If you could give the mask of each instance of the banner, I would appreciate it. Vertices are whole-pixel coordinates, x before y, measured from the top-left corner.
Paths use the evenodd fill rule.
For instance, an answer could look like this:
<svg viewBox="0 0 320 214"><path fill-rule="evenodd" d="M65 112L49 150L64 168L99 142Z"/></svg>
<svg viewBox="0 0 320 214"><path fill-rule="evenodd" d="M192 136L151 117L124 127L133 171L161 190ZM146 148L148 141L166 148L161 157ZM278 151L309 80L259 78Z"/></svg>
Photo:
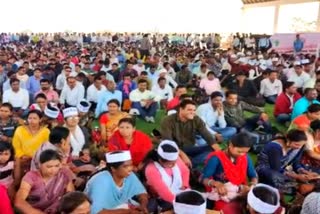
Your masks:
<svg viewBox="0 0 320 214"><path fill-rule="evenodd" d="M293 46L293 44L296 38L296 34L291 33L293 34L276 34L270 37L270 39L272 43L272 49L278 52L283 53L291 53L294 51ZM304 46L302 52L305 53L311 53L315 54L317 51L318 47L320 43L320 33L299 33L300 37L300 39L304 42Z"/></svg>

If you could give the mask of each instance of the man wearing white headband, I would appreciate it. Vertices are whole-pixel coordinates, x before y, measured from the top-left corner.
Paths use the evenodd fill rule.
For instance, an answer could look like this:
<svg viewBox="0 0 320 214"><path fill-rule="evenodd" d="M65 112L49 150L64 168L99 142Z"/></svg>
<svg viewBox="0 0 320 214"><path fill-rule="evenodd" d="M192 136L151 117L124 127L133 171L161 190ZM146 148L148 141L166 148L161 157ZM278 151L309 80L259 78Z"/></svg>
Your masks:
<svg viewBox="0 0 320 214"><path fill-rule="evenodd" d="M191 191L186 191L182 192L176 196L174 204L174 213L177 214L205 214L206 212L206 199L199 192L190 190Z"/></svg>
<svg viewBox="0 0 320 214"><path fill-rule="evenodd" d="M280 196L278 190L270 186L263 184L258 184L253 188L251 189L249 193L247 198L247 202L249 206L249 210L250 214L261 214L259 213L268 214L272 214L276 212L279 209L280 205Z"/></svg>
<svg viewBox="0 0 320 214"><path fill-rule="evenodd" d="M157 205L153 211L153 213L157 211L159 206L161 208L161 212L172 210L174 200L177 194L186 189L190 187L189 182L189 178L190 172L188 168L185 164L179 157L179 149L176 143L169 140L165 140L161 142L156 150L151 151L147 157L151 157L151 160L145 160L146 164L145 174L146 182L151 191L157 195L156 199Z"/></svg>
<svg viewBox="0 0 320 214"><path fill-rule="evenodd" d="M129 151L114 151L106 154L107 167L106 170L101 171L94 175L88 182L85 191L91 200L92 200L91 213L114 213L118 211L123 211L123 213L132 213L129 209L133 207L144 214L148 213L147 207L148 197L145 188L136 176L132 171L133 170L131 156ZM135 196L138 198L138 202L131 199Z"/></svg>

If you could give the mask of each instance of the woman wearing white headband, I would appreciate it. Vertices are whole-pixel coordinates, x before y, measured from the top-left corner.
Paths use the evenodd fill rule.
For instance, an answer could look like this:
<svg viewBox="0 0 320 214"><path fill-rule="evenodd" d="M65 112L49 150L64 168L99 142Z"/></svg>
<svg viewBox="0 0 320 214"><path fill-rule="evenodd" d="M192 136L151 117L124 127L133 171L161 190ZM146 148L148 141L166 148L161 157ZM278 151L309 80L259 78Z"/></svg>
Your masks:
<svg viewBox="0 0 320 214"><path fill-rule="evenodd" d="M189 182L189 176L190 172L188 168L185 164L179 157L179 149L175 142L168 140L163 140L160 144L156 150L152 150L147 156L144 161L145 167L145 174L146 182L149 188L152 195L155 195L156 208L161 207L162 211L172 210L172 205L174 201L176 195L183 190L190 187Z"/></svg>
<svg viewBox="0 0 320 214"><path fill-rule="evenodd" d="M278 190L268 185L262 184L258 184L250 190L247 196L240 196L225 206L221 211L221 213L226 214L244 214L242 213L251 214L280 214L285 212L280 205L280 196Z"/></svg>
<svg viewBox="0 0 320 214"><path fill-rule="evenodd" d="M91 200L92 200L91 213L112 214L116 213L131 214L131 213L135 214L139 213L144 214L148 213L147 207L148 199L145 188L133 172L133 167L130 152L128 151L114 151L106 154L107 168L97 173L91 177L87 184L86 190L85 191ZM139 204L134 200L131 199L134 197L138 199Z"/></svg>

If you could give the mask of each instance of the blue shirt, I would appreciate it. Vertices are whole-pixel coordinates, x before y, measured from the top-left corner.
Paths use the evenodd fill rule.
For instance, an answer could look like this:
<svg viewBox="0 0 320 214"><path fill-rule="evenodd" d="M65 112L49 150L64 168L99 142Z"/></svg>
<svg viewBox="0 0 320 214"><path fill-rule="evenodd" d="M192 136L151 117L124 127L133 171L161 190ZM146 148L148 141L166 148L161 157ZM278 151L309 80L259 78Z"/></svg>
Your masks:
<svg viewBox="0 0 320 214"><path fill-rule="evenodd" d="M296 39L294 42L294 48L295 52L299 52L303 49L304 43L301 39Z"/></svg>
<svg viewBox="0 0 320 214"><path fill-rule="evenodd" d="M38 81L34 76L31 76L26 83L26 88L29 92L29 93L33 95L39 91L40 91L41 87L40 89L40 81L41 77Z"/></svg>
<svg viewBox="0 0 320 214"><path fill-rule="evenodd" d="M224 172L223 167L218 157L216 156L212 156L209 160L207 164L205 166L203 170L203 179L213 177L213 179L224 183L227 182L228 182L224 177ZM247 175L250 179L258 177L257 176L257 175L253 164L251 159L247 154Z"/></svg>
<svg viewBox="0 0 320 214"><path fill-rule="evenodd" d="M302 114L306 112L308 108L311 104L320 104L317 100L313 100L311 103L305 96L301 98L295 103L292 111L291 120L295 119L297 117Z"/></svg>
<svg viewBox="0 0 320 214"><path fill-rule="evenodd" d="M120 102L120 106L121 106L122 100L122 95L121 91L117 90L116 90L113 92L111 92L107 90L108 91L106 91L102 93L98 96L97 105L95 113L95 116L98 117L101 113L106 111L108 110L107 103L112 99L116 99Z"/></svg>
<svg viewBox="0 0 320 214"><path fill-rule="evenodd" d="M108 171L102 171L93 176L88 182L85 191L86 193L92 201L91 210L91 214L96 214L104 209L111 210L116 208L121 205L126 204L130 204L132 197L145 193L147 192L144 187L134 173L132 173L125 179L122 187L117 187L111 175Z"/></svg>

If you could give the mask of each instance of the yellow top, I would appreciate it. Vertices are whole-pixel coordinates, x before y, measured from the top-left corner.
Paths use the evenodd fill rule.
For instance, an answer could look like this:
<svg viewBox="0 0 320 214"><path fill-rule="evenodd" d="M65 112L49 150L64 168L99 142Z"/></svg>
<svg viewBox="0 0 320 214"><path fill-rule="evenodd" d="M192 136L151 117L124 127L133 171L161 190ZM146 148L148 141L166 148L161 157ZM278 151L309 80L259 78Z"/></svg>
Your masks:
<svg viewBox="0 0 320 214"><path fill-rule="evenodd" d="M13 146L15 150L15 155L18 159L19 158L23 156L33 157L33 156L41 145L49 140L49 136L50 132L48 128L44 127L42 127L35 135L31 134L27 126L21 126L16 129L12 141Z"/></svg>

